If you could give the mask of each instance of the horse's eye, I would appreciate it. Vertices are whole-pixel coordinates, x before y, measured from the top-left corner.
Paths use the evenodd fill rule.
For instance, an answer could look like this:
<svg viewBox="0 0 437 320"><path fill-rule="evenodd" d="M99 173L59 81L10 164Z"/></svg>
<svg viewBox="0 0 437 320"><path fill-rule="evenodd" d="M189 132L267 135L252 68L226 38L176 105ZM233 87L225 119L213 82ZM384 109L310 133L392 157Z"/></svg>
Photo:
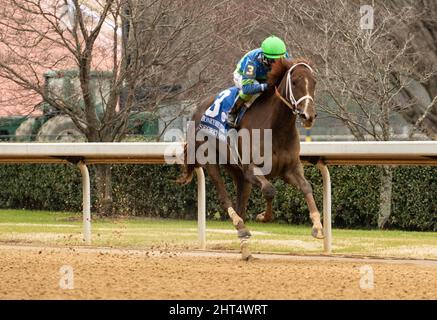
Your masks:
<svg viewBox="0 0 437 320"><path fill-rule="evenodd" d="M292 81L292 85L295 86L296 85L296 81Z"/></svg>

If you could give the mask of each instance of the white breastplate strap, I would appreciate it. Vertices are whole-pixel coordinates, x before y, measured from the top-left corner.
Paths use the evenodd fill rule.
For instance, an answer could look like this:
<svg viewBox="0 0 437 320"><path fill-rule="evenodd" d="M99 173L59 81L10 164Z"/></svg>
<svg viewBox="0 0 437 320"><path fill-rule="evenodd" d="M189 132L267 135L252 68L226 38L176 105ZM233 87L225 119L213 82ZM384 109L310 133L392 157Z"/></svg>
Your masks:
<svg viewBox="0 0 437 320"><path fill-rule="evenodd" d="M300 65L302 65L306 67L313 73L313 69L307 64L302 62L294 65L290 68L287 75L286 86L286 96L289 101L296 107L303 101L308 99L314 102L313 97L309 96L311 95L306 95L296 100L293 94L292 87L291 74L294 68Z"/></svg>

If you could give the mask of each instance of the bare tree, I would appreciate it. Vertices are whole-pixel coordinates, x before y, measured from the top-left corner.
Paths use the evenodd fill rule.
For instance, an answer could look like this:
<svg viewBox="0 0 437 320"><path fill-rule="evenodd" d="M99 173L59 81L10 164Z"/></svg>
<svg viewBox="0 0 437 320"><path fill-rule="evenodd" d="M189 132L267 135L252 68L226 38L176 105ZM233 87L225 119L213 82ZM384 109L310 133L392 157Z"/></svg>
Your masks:
<svg viewBox="0 0 437 320"><path fill-rule="evenodd" d="M184 1L156 0L152 1L118 0L59 0L51 1L29 0L5 0L0 11L0 78L13 83L20 88L22 96L36 95L56 110L69 118L89 142L109 142L122 140L130 128L131 120L145 111L154 112L169 101L176 103L182 99L191 100L200 91L207 91L209 83L214 76L206 71L211 63L210 55L223 45L218 33L234 14L227 2L205 1ZM74 97L46 90L42 74L48 70L77 69L77 81L73 84L79 89L73 92ZM102 212L109 212L112 200L110 166L97 166L97 182L100 202L109 204ZM108 71L105 77L96 76L95 70ZM102 102L103 108L99 108L98 102ZM174 112L175 119L180 114Z"/></svg>
<svg viewBox="0 0 437 320"><path fill-rule="evenodd" d="M398 28L390 28L390 32L395 42L400 43L405 42L406 38L410 38L411 44L409 48L410 52L415 53L413 62L411 61L414 66L415 75L414 79L423 79L420 83L413 83L401 90L398 98L400 103L409 107L403 109L401 113L409 123L413 124L411 135L417 130L425 133L432 139L437 139L437 76L435 72L428 72L433 68L435 69L437 65L437 3L432 0L421 0L417 1L405 0L385 2L386 9L394 12L398 12L408 7L415 14L409 19L400 19ZM422 76L427 73L429 76Z"/></svg>
<svg viewBox="0 0 437 320"><path fill-rule="evenodd" d="M113 89L109 95L102 96L106 101L105 115L110 115L114 113L116 107L120 81L117 77L119 61L118 56L117 17L119 10L119 3L111 0L96 4L96 12L86 12L87 8L77 0L47 1L19 0L6 0L2 7L0 23L2 34L0 45L4 59L0 60L0 77L14 83L20 87L24 93L31 92L40 96L42 100L69 117L77 129L84 134L89 142L110 141L115 132L107 133L104 129L107 124L107 117L99 117L96 106L96 97L93 93L91 78L92 68L98 68L104 59L96 56L96 42L101 33L105 23L112 15L113 21L113 27L110 32L114 34L114 43L110 44L111 51L110 55ZM74 93L77 97L65 97L62 92L57 92L46 90L42 73L46 71L72 68L77 69L78 80L78 90ZM105 189L105 176L109 177L107 167L98 166L97 172L99 190ZM100 192L101 200L110 198L110 195ZM79 107L79 100L83 101L82 107Z"/></svg>

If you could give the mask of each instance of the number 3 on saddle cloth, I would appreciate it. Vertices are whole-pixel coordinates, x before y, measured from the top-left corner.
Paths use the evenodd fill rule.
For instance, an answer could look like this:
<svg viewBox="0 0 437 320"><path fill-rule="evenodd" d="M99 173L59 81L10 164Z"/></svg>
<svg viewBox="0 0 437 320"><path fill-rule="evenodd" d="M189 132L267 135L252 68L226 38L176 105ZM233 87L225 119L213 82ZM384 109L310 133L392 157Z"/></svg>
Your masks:
<svg viewBox="0 0 437 320"><path fill-rule="evenodd" d="M197 131L201 130L215 137L221 141L226 143L227 137L227 133L230 127L227 121L229 112L232 108L238 98L239 88L235 87L231 87L219 93L215 98L213 103L205 112L202 116L200 123L198 127ZM239 113L237 116L236 123L238 124L243 116L247 108L241 108Z"/></svg>

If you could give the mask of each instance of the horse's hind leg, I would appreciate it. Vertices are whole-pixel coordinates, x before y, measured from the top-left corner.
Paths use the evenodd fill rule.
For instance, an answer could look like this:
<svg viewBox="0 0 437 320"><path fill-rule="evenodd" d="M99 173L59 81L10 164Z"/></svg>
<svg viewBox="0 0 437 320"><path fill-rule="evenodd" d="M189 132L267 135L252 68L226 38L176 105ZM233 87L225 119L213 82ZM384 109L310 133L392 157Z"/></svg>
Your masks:
<svg viewBox="0 0 437 320"><path fill-rule="evenodd" d="M182 152L181 158L177 159L177 163L180 163L181 165L182 172L179 177L175 178L176 183L183 185L185 185L191 182L193 177L193 173L196 167L196 164L192 163L188 163L187 150L188 146L185 143L183 154Z"/></svg>
<svg viewBox="0 0 437 320"><path fill-rule="evenodd" d="M239 168L235 168L231 166L225 166L226 169L231 176L234 182L236 190L237 195L235 204L235 208L238 213L243 220L246 220L246 210L252 187L252 184L246 180L243 173Z"/></svg>
<svg viewBox="0 0 437 320"><path fill-rule="evenodd" d="M285 182L296 186L299 190L303 192L305 199L307 203L311 219L313 224L312 229L312 236L319 239L324 239L322 224L320 220L320 214L317 208L313 195L312 188L310 184L304 176L304 172L302 164L298 162L287 171L286 172L283 178Z"/></svg>
<svg viewBox="0 0 437 320"><path fill-rule="evenodd" d="M232 203L226 190L224 182L220 174L219 166L215 164L206 164L205 167L207 170L209 176L215 186L218 193L219 201L222 207L228 214L232 220L233 224L237 231L240 241L242 256L242 260L248 260L252 259L252 257L249 248L249 239L251 235L249 231L245 225L243 220L232 207Z"/></svg>
<svg viewBox="0 0 437 320"><path fill-rule="evenodd" d="M239 178L237 185L237 201L236 206L237 212L239 212L242 218L246 220L246 213L247 205L250 195L252 187L252 184L248 182L242 177L243 178Z"/></svg>
<svg viewBox="0 0 437 320"><path fill-rule="evenodd" d="M266 211L262 213L257 215L256 220L262 222L270 222L273 218L273 212L272 203L276 192L274 187L271 182L266 179L263 175L255 175L256 167L252 164L245 168L244 169L245 179L246 177L247 181L260 187L264 197L267 203L266 207Z"/></svg>
<svg viewBox="0 0 437 320"><path fill-rule="evenodd" d="M182 166L182 171L181 175L177 178L176 177L176 181L178 184L185 185L191 182L193 177L193 173L195 169L196 165L194 164L185 164L183 165Z"/></svg>

